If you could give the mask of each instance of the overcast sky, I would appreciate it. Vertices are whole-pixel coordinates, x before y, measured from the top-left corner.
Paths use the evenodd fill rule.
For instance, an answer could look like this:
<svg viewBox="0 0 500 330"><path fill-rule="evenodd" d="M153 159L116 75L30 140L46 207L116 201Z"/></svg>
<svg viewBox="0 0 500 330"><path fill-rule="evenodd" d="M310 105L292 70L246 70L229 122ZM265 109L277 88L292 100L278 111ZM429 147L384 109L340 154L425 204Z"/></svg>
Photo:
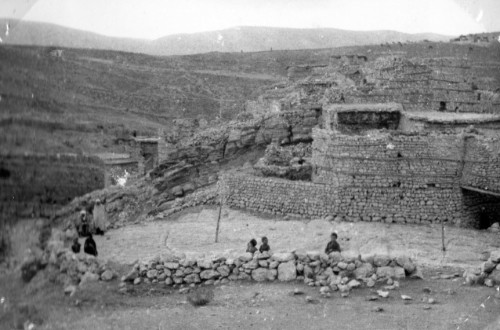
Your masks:
<svg viewBox="0 0 500 330"><path fill-rule="evenodd" d="M354 30L395 30L408 33L431 32L448 35L455 35L490 31L500 31L500 0L174 0L4 0L0 0L0 17L6 17L53 23L65 26L113 36L153 39L171 34L199 32L241 26L261 26L307 28L327 27Z"/></svg>

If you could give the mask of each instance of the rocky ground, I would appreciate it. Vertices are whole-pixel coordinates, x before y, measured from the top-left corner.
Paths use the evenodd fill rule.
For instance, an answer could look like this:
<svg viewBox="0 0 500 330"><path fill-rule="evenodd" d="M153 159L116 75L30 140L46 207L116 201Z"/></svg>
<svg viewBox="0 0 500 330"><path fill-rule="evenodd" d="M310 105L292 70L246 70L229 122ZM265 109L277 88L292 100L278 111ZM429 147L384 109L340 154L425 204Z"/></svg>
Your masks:
<svg viewBox="0 0 500 330"><path fill-rule="evenodd" d="M364 329L483 329L500 314L500 298L497 288L464 285L463 268L480 265L483 252L498 249L500 242L498 234L455 228L445 228L446 255L441 252L441 228L437 226L418 226L372 223L338 223L321 220L304 221L269 218L233 210L223 210L219 243L214 243L217 209L199 209L187 210L169 220L154 221L111 230L104 235L96 237L100 260L119 275L110 281L89 282L72 295L64 294L61 284L56 284L51 275L41 272L28 284L23 284L16 273L0 273L0 329L23 328L25 320L34 321L36 329L225 329L246 328L279 329L327 328ZM130 270L130 266L136 259L143 260L167 253L172 250L185 252L189 256L242 253L249 238L267 235L273 252L296 249L322 250L333 230L338 232L342 249L352 252L410 256L421 268L425 279L418 280L402 279L398 288L386 290L387 283L379 282L372 288L364 287L352 290L348 298L342 298L340 291L332 292L330 297L321 296L319 288L306 286L303 282L265 283L238 281L209 287L213 292L213 299L204 307L194 307L187 301L190 294L184 289L168 287L163 283L134 285L121 283L119 277ZM381 289L389 293L385 299L376 292Z"/></svg>
<svg viewBox="0 0 500 330"><path fill-rule="evenodd" d="M378 286L372 289L364 288L356 290L347 298L341 298L338 292L328 298L322 297L316 288L307 287L300 283L259 283L239 282L213 287L214 298L207 306L195 307L187 302L187 295L161 285L147 285L131 286L127 294L118 293L118 280L110 282L98 282L78 292L73 297L65 296L61 289L50 284L29 286L32 290L22 289L24 294L31 293L24 302L37 307L31 316L38 316L41 323L36 329L247 329L330 329L334 328L351 329L482 329L498 316L500 299L495 298L495 290L490 288L463 286L460 279L432 279L433 273L426 272L427 280L402 281L399 289L391 291L387 298L377 297ZM12 320L23 320L24 312L6 313L5 305L14 303L8 296L0 310L0 329L11 329ZM17 282L13 280L8 282L1 281L0 289L4 298L5 289L12 291ZM408 296L412 300L403 300L402 295ZM301 294L293 294L295 289L299 289Z"/></svg>

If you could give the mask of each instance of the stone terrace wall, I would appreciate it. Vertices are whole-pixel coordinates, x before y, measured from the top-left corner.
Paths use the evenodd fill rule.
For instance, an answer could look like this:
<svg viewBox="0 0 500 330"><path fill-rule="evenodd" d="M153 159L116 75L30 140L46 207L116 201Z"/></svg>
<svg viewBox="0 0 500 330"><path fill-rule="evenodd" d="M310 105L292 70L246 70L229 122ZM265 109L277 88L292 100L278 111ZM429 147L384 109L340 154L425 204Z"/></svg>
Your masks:
<svg viewBox="0 0 500 330"><path fill-rule="evenodd" d="M37 154L25 154L21 155L11 154L0 155L0 212L2 218L10 216L51 216L56 209L70 201L75 197L104 187L105 183L104 163L96 157L71 154L43 155Z"/></svg>
<svg viewBox="0 0 500 330"><path fill-rule="evenodd" d="M500 193L500 139L497 138L493 139L480 138L476 136L469 136L466 138L463 174L461 181L462 185L480 189L497 193Z"/></svg>
<svg viewBox="0 0 500 330"><path fill-rule="evenodd" d="M232 207L241 208L267 213L284 215L289 214L301 215L307 217L318 217L336 213L340 203L336 187L324 185L320 185L304 181L293 181L284 179L259 177L250 175L236 174L225 176L225 182L229 189L227 204Z"/></svg>

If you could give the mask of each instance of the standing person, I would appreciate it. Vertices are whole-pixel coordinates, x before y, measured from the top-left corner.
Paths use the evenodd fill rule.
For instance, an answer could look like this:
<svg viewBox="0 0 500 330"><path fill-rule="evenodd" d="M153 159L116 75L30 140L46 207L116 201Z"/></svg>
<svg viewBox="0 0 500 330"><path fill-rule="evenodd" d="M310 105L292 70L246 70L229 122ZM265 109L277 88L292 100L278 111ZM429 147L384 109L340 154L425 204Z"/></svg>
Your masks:
<svg viewBox="0 0 500 330"><path fill-rule="evenodd" d="M106 231L108 226L107 215L104 203L102 203L100 199L96 199L93 210L93 217L95 232L96 234L103 235L105 231Z"/></svg>
<svg viewBox="0 0 500 330"><path fill-rule="evenodd" d="M262 237L261 242L262 242L260 247L259 250L261 253L265 251L270 251L270 246L268 245L268 241L267 237L263 236L265 237Z"/></svg>
<svg viewBox="0 0 500 330"><path fill-rule="evenodd" d="M89 235L90 233L90 226L88 220L87 213L85 209L82 209L80 212L79 217L79 221L77 225L78 232L80 236L85 237Z"/></svg>
<svg viewBox="0 0 500 330"><path fill-rule="evenodd" d="M339 244L337 241L337 233L333 232L331 235L331 239L328 243L325 249L325 253L328 254L332 253L333 252L341 252L341 249Z"/></svg>
<svg viewBox="0 0 500 330"><path fill-rule="evenodd" d="M256 248L257 242L255 239L251 239L247 245L247 250L245 251L254 254L257 250L257 246Z"/></svg>

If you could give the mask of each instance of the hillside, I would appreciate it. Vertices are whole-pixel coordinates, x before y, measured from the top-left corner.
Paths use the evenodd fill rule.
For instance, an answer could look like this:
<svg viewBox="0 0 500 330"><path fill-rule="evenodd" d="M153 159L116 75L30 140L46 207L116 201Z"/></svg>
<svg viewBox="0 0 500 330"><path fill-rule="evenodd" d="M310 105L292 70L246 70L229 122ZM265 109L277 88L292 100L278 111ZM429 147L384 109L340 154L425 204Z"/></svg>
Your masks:
<svg viewBox="0 0 500 330"><path fill-rule="evenodd" d="M143 53L153 55L179 55L212 52L251 52L273 50L313 49L390 43L427 40L436 41L448 41L451 37L433 34L409 34L393 31L352 31L336 29L303 29L256 27L238 27L217 31L198 33L172 35L153 40L146 40L109 37L89 32L73 29L51 24L26 21L10 21L6 19L0 19L0 26L4 26L8 21L12 27L8 36L2 36L4 43L20 45L53 46L75 48L81 48L102 49Z"/></svg>
<svg viewBox="0 0 500 330"><path fill-rule="evenodd" d="M0 137L0 146L3 150L67 152L126 152L120 141L125 137L130 137L135 130L138 135L156 136L160 129L168 131L173 125L173 119L190 118L205 118L208 122L215 121L219 115L225 120L234 118L243 111L247 100L255 100L271 87L289 85L290 68L298 66L324 66L329 64L335 56L346 54L367 54L370 60L389 55L430 58L439 57L465 58L479 62L498 62L498 46L484 47L446 43L423 43L350 47L312 50L290 50L247 53L212 53L182 56L161 57L113 51L82 49L63 49L59 52L51 52L55 48L0 45L0 125L3 133ZM478 69L477 77L492 76L493 81L500 81L500 73L496 70Z"/></svg>

